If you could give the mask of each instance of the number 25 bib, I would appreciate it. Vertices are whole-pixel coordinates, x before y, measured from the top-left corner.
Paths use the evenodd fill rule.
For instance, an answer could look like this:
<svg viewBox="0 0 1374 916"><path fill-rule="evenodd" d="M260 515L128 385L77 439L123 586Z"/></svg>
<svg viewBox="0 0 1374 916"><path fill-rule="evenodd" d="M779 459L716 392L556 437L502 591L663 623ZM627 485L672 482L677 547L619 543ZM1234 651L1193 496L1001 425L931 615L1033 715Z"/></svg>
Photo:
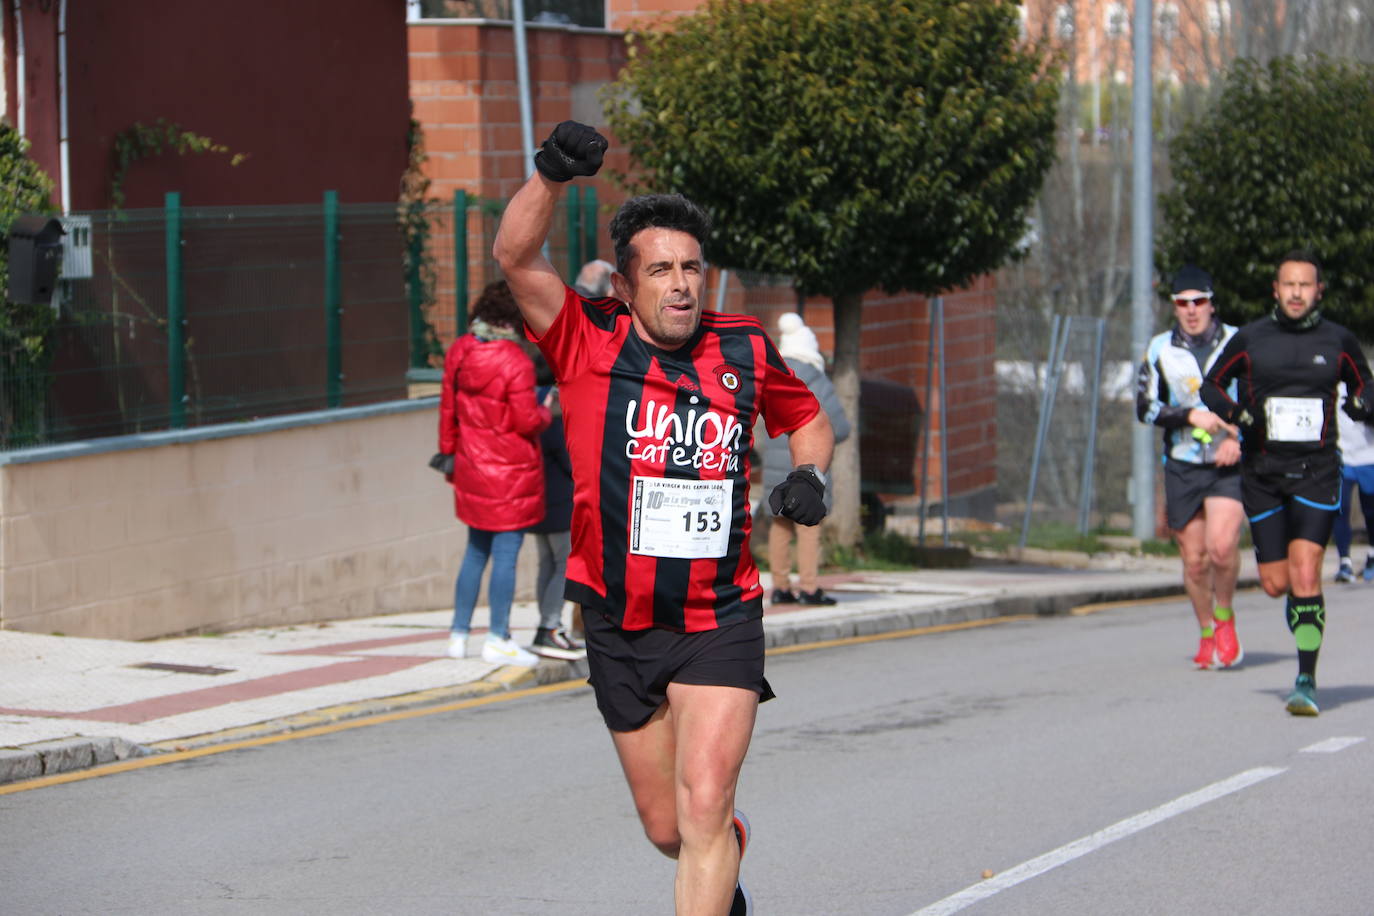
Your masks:
<svg viewBox="0 0 1374 916"><path fill-rule="evenodd" d="M1311 442L1320 440L1323 421L1323 406L1320 398L1268 397L1265 402L1268 439L1272 441L1291 442Z"/></svg>

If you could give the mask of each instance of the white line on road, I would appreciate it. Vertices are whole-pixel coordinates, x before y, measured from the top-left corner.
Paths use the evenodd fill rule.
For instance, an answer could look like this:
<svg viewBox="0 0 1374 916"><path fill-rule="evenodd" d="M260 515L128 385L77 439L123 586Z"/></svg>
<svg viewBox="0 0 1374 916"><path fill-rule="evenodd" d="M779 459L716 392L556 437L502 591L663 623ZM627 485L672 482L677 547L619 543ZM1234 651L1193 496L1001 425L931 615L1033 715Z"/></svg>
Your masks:
<svg viewBox="0 0 1374 916"><path fill-rule="evenodd" d="M1284 772L1286 768L1258 767L1238 774L1116 823L1092 834L1016 866L994 877L967 888L915 912L911 916L947 916L1050 870L1168 819Z"/></svg>
<svg viewBox="0 0 1374 916"><path fill-rule="evenodd" d="M1356 744L1363 742L1365 737L1333 737L1300 749L1302 753L1336 753Z"/></svg>

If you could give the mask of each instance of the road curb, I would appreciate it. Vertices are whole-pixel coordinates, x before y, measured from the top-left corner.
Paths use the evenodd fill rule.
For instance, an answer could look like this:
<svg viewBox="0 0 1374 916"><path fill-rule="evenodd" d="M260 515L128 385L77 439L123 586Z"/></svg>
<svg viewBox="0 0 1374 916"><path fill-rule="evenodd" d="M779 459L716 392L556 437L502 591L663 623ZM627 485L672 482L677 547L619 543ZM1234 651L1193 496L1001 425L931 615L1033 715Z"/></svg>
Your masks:
<svg viewBox="0 0 1374 916"><path fill-rule="evenodd" d="M587 662L544 659L533 669L508 667L495 670L479 680L463 684L333 706L240 727L144 745L135 744L121 738L74 737L0 749L0 784L84 769L134 757L190 750L202 747L271 736L390 712L439 705L587 678ZM977 597L956 601L938 608L914 610L886 609L836 619L788 623L787 619L765 618L765 646L770 649L1011 616L1060 616L1089 604L1183 596L1181 576L1178 582L1091 587L1057 593ZM1257 586L1257 580L1245 579L1237 587Z"/></svg>
<svg viewBox="0 0 1374 916"><path fill-rule="evenodd" d="M149 754L150 749L118 737L73 737L39 742L14 748L0 748L0 784L83 769Z"/></svg>

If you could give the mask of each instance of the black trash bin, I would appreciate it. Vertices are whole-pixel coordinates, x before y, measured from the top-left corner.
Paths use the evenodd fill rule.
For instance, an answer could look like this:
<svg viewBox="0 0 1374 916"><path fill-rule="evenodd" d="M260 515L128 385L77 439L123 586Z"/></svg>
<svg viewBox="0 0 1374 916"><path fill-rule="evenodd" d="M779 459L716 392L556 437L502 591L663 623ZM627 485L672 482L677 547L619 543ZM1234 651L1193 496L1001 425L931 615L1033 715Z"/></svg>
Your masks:
<svg viewBox="0 0 1374 916"><path fill-rule="evenodd" d="M866 531L882 531L887 509L878 493L907 495L915 492L915 465L919 438L925 415L914 388L877 377L861 377L859 439L863 524Z"/></svg>

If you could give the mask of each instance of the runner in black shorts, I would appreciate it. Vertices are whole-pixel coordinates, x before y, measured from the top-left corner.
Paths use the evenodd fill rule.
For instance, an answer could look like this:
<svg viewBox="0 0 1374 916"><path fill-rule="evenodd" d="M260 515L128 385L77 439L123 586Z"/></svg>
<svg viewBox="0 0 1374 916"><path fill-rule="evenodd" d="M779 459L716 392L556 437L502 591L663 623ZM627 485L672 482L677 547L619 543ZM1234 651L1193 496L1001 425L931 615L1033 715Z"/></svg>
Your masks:
<svg viewBox="0 0 1374 916"><path fill-rule="evenodd" d="M1185 586L1201 633L1193 663L1198 669L1231 668L1243 660L1232 603L1239 571L1239 536L1243 515L1240 484L1238 430L1202 404L1199 394L1202 377L1237 329L1216 319L1211 275L1191 263L1174 274L1172 298L1175 318L1173 328L1151 338L1138 372L1136 398L1138 420L1163 428L1166 518L1180 551Z"/></svg>
<svg viewBox="0 0 1374 916"><path fill-rule="evenodd" d="M1357 421L1374 415L1369 400L1370 369L1354 335L1344 327L1324 319L1318 307L1323 288L1319 263L1312 254L1294 251L1282 258L1274 285L1275 309L1271 315L1241 327L1215 362L1204 383L1202 397L1214 411L1242 428L1243 499L1250 523L1262 586L1270 596L1287 595L1287 621L1297 643L1299 673L1285 708L1293 715L1316 716L1319 711L1315 698L1315 671L1324 629L1325 609L1321 588L1321 563L1340 502L1340 471L1335 414L1338 382L1345 381L1347 396L1339 407ZM1235 398L1226 391L1233 381L1239 385Z"/></svg>
<svg viewBox="0 0 1374 916"><path fill-rule="evenodd" d="M675 900L678 913L746 914L752 906L737 876L749 826L733 805L759 702L772 696L763 674L762 589L749 547L748 455L755 419L762 415L770 435L789 434L794 470L769 496L775 511L807 526L818 524L825 513L823 492L834 441L829 422L810 391L793 375L755 318L702 311L708 218L698 207L678 195L651 195L627 200L609 226L615 250L614 298L587 299L566 286L540 251L551 225L561 182L598 171L607 141L590 127L570 121L559 125L535 157L536 174L511 198L493 248L527 325L558 379L574 481L574 508L566 596L582 605L592 684L647 835L663 853L678 860Z"/></svg>

